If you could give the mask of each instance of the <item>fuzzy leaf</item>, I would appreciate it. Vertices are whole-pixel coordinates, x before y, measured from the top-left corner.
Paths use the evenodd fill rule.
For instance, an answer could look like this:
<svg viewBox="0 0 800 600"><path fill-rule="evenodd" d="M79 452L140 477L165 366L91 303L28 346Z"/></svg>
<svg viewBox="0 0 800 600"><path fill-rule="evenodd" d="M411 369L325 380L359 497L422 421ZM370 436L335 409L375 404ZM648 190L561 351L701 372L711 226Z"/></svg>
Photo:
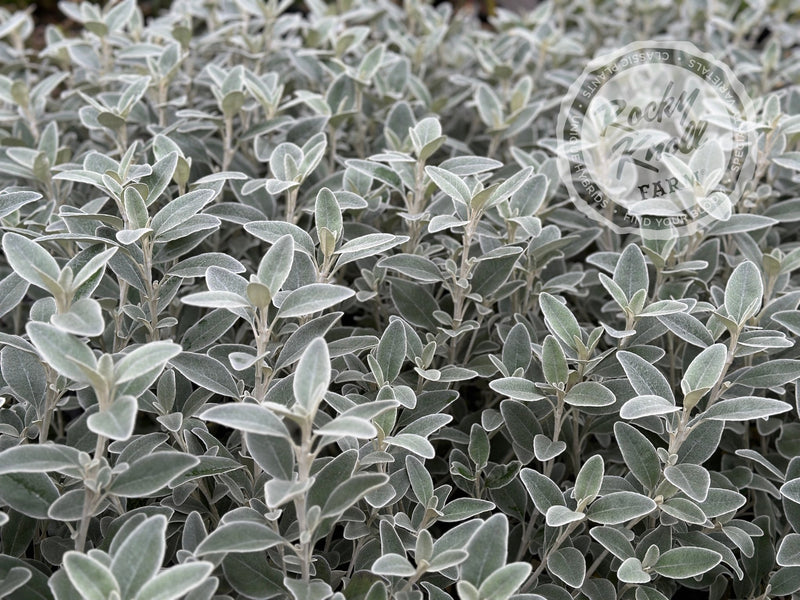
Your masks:
<svg viewBox="0 0 800 600"><path fill-rule="evenodd" d="M662 554L653 566L653 570L660 575L674 579L683 579L697 576L709 571L722 561L722 556L713 550L697 547L682 547L669 550Z"/></svg>
<svg viewBox="0 0 800 600"><path fill-rule="evenodd" d="M200 462L198 458L190 455L177 452L166 451L168 452L158 452L144 456L133 462L128 469L119 474L113 481L109 489L114 494L121 497L135 498L152 496L186 471Z"/></svg>
<svg viewBox="0 0 800 600"><path fill-rule="evenodd" d="M634 427L624 422L617 422L614 426L614 434L626 464L634 476L647 490L654 490L659 481L661 474L661 464L654 446L645 436Z"/></svg>
<svg viewBox="0 0 800 600"><path fill-rule="evenodd" d="M306 415L313 415L327 391L331 378L331 366L328 348L324 338L318 337L311 342L304 352L298 364L293 382L293 390L296 403Z"/></svg>
<svg viewBox="0 0 800 600"><path fill-rule="evenodd" d="M235 521L222 524L199 544L193 553L197 556L215 553L232 553L251 552L263 550L273 547L283 542L283 538L265 525L247 521Z"/></svg>
<svg viewBox="0 0 800 600"><path fill-rule="evenodd" d="M355 292L342 286L327 284L310 284L290 292L283 301L275 318L283 318L304 317L331 307L353 296Z"/></svg>
<svg viewBox="0 0 800 600"><path fill-rule="evenodd" d="M60 269L54 258L43 248L38 244L19 234L8 232L3 236L2 243L3 251L6 259L16 274L35 286L51 291L52 285L43 275L56 282L59 278Z"/></svg>
<svg viewBox="0 0 800 600"><path fill-rule="evenodd" d="M648 291L649 283L648 272L644 257L639 247L635 244L629 244L624 249L616 265L613 276L613 280L625 294L629 302L634 294L640 290Z"/></svg>
<svg viewBox="0 0 800 600"><path fill-rule="evenodd" d="M132 531L127 534L121 544L116 548L110 568L119 585L122 598L127 598L138 590L157 573L163 561L165 552L165 540L167 521L163 515L156 515L146 519Z"/></svg>
<svg viewBox="0 0 800 600"><path fill-rule="evenodd" d="M761 418L765 418L790 411L793 407L785 402L768 398L749 396L719 401L702 413L701 418L706 419L725 421L735 420L740 421Z"/></svg>
<svg viewBox="0 0 800 600"><path fill-rule="evenodd" d="M89 383L89 378L81 365L90 370L96 370L97 363L94 355L87 345L79 341L73 336L52 325L36 322L30 322L26 327L27 332L36 348L48 364L61 374L79 383Z"/></svg>
<svg viewBox="0 0 800 600"><path fill-rule="evenodd" d="M285 282L290 272L292 266L294 255L294 242L291 235L287 234L278 239L265 254L259 264L257 274L258 280L268 288L273 299Z"/></svg>
<svg viewBox="0 0 800 600"><path fill-rule="evenodd" d="M202 419L220 424L243 432L269 436L290 438L289 433L280 418L267 408L256 404L244 403L232 403L213 406L199 415Z"/></svg>
<svg viewBox="0 0 800 600"><path fill-rule="evenodd" d="M465 548L469 555L468 559L461 565L462 578L478 588L494 573L505 565L507 555L508 527L508 520L506 516L501 514L496 514L485 521L470 539Z"/></svg>
<svg viewBox="0 0 800 600"><path fill-rule="evenodd" d="M541 307L547 326L556 336L570 348L576 349L574 338L582 339L580 328L576 319L568 307L558 301L555 297L543 292L539 299Z"/></svg>
<svg viewBox="0 0 800 600"><path fill-rule="evenodd" d="M64 568L71 583L80 594L84 600L106 600L113 594L120 594L119 586L112 573L108 568L96 559L78 552L70 551L64 555L63 562Z"/></svg>
<svg viewBox="0 0 800 600"><path fill-rule="evenodd" d="M727 315L737 323L742 324L759 310L763 294L763 285L760 273L755 264L748 260L739 264L730 276L725 289L724 302Z"/></svg>
<svg viewBox="0 0 800 600"><path fill-rule="evenodd" d="M641 494L631 492L621 491L611 493L601 497L591 504L587 512L587 517L592 521L606 525L612 525L621 524L651 513L656 507L656 503L651 499Z"/></svg>
<svg viewBox="0 0 800 600"><path fill-rule="evenodd" d="M681 383L681 389L685 395L703 390L710 390L715 384L721 375L725 366L727 350L724 344L717 343L701 351L692 361L684 373Z"/></svg>
<svg viewBox="0 0 800 600"><path fill-rule="evenodd" d="M548 557L547 564L548 571L569 586L573 588L580 588L583 584L586 573L586 564L583 553L575 548L568 547L559 549Z"/></svg>
<svg viewBox="0 0 800 600"><path fill-rule="evenodd" d="M164 571L146 583L139 591L133 600L176 600L204 583L205 579L209 576L214 567L211 563L199 561L174 566Z"/></svg>

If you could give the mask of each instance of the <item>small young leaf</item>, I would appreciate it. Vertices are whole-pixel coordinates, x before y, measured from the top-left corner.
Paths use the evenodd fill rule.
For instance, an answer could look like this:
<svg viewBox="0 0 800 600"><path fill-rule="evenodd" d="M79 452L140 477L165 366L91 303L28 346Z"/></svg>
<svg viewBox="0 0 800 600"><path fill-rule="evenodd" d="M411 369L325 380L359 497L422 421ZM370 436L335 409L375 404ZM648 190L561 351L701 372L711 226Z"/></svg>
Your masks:
<svg viewBox="0 0 800 600"><path fill-rule="evenodd" d="M681 381L681 388L684 395L705 390L710 390L715 384L724 370L727 352L725 345L717 343L703 350L692 361L686 370Z"/></svg>
<svg viewBox="0 0 800 600"><path fill-rule="evenodd" d="M316 226L318 231L325 228L332 232L337 238L341 235L343 227L342 214L339 204L335 196L331 190L327 188L322 188L317 194L314 212Z"/></svg>
<svg viewBox="0 0 800 600"><path fill-rule="evenodd" d="M328 348L324 338L318 337L309 344L299 361L293 381L293 390L296 403L306 415L314 415L322 399L327 392L331 377L331 366Z"/></svg>
<svg viewBox="0 0 800 600"><path fill-rule="evenodd" d="M100 304L92 298L85 297L79 299L72 304L67 312L54 315L51 318L51 323L63 331L74 335L91 337L101 335L105 327Z"/></svg>
<svg viewBox="0 0 800 600"><path fill-rule="evenodd" d="M534 454L537 459L542 462L546 462L558 456L565 451L567 447L565 442L560 440L556 442L553 441L548 437L542 434L538 434L534 436L533 445Z"/></svg>
<svg viewBox="0 0 800 600"><path fill-rule="evenodd" d="M760 272L754 263L745 260L736 267L728 280L725 290L724 303L727 315L737 323L741 325L756 313L760 308L764 290Z"/></svg>
<svg viewBox="0 0 800 600"><path fill-rule="evenodd" d="M573 511L564 506L553 505L547 510L546 517L546 523L551 527L560 527L567 524L585 519L586 517L585 513Z"/></svg>
<svg viewBox="0 0 800 600"><path fill-rule="evenodd" d="M484 469L488 462L490 450L490 443L489 438L486 432L479 424L474 423L470 431L470 439L468 447L468 452L470 457L478 470Z"/></svg>
<svg viewBox="0 0 800 600"><path fill-rule="evenodd" d="M87 427L92 432L113 440L127 440L132 434L134 429L138 407L136 399L131 396L124 395L115 399L108 408L90 415L87 419Z"/></svg>
<svg viewBox="0 0 800 600"><path fill-rule="evenodd" d="M577 350L575 338L582 339L580 328L576 319L568 307L561 303L553 296L544 292L540 294L539 300L545 321L548 327L556 336L570 348Z"/></svg>
<svg viewBox="0 0 800 600"><path fill-rule="evenodd" d="M593 501L599 492L602 484L604 473L604 462L602 456L598 454L591 457L584 464L577 475L573 492L573 496L579 503L583 502L587 504Z"/></svg>
<svg viewBox="0 0 800 600"><path fill-rule="evenodd" d="M613 280L625 294L629 302L635 293L641 290L647 291L649 287L649 281L647 268L644 257L638 245L634 244L628 244L623 251L616 265L613 276Z"/></svg>
<svg viewBox="0 0 800 600"><path fill-rule="evenodd" d="M291 235L287 234L278 239L266 253L260 262L257 273L258 280L269 289L270 294L273 299L284 284L290 273L294 256L294 242Z"/></svg>

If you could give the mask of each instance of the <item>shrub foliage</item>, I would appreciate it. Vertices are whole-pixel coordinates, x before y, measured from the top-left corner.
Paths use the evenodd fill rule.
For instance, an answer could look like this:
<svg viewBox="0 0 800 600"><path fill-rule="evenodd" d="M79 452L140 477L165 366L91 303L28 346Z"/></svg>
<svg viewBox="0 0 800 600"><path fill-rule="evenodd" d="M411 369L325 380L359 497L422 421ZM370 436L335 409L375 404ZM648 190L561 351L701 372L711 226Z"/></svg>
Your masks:
<svg viewBox="0 0 800 600"><path fill-rule="evenodd" d="M28 13L0 10L0 221L3 230L0 269L0 541L0 596L18 600L292 599L297 600L571 600L658 600L700 591L707 597L749 599L789 596L800 589L800 424L797 419L800 248L798 244L800 153L797 2L545 2L526 16L500 10L487 27L445 4L307 0L304 13L290 12L291 0L176 0L167 13L146 22L134 0L102 6L64 2L61 11L81 27L70 35L50 25L42 50L31 50L34 25ZM665 240L616 235L574 209L559 178L553 148L560 99L594 54L640 37L688 38L730 65L756 102L757 170L731 218L687 236Z"/></svg>

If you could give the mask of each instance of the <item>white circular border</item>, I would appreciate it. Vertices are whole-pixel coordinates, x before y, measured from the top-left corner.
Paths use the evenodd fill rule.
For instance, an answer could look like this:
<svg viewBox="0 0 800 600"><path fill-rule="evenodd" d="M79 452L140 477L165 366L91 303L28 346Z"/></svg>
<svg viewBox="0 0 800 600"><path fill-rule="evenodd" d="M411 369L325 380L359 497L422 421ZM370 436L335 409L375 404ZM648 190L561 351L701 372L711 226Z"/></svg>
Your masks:
<svg viewBox="0 0 800 600"><path fill-rule="evenodd" d="M608 227L618 234L643 233L641 222L635 222L630 226L620 226L601 213L602 209L588 202L576 188L571 167L574 161L564 154L564 145L570 140L565 140L564 136L571 110L588 77L605 65L612 64L627 55L645 49L678 51L711 64L721 71L735 97L734 102L746 122L755 123L755 111L753 103L743 85L728 66L709 53L699 50L694 44L684 41L649 40L631 43L620 49L597 57L591 60L578 78L571 85L560 106L556 136L558 145L557 164L559 173L568 190L570 199L579 210L592 219ZM747 138L743 146L748 149L741 169L736 177L736 183L729 197L734 208L742 196L744 186L750 181L755 170L754 154L757 150L757 140L754 126L741 133ZM672 227L649 230L651 237L668 237L686 235L719 220L707 213L702 216L679 225L672 223ZM623 206L603 193L604 199L624 210ZM702 77L682 65L667 63L673 66L681 67L702 79ZM585 103L587 110L591 103L590 99ZM597 189L602 191L601 187L595 182ZM626 71L622 68L618 73Z"/></svg>

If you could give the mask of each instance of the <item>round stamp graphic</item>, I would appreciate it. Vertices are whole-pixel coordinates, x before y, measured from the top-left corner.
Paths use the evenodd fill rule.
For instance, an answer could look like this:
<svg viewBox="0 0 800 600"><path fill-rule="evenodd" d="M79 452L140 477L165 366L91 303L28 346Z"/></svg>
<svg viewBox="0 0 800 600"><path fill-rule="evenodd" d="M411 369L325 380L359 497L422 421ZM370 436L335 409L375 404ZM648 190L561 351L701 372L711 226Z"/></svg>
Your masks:
<svg viewBox="0 0 800 600"><path fill-rule="evenodd" d="M558 122L558 168L573 200L584 213L619 233L638 232L653 237L685 235L714 222L729 219L755 169L756 138L754 108L744 88L727 66L687 42L641 41L593 60L573 85L561 105Z"/></svg>

